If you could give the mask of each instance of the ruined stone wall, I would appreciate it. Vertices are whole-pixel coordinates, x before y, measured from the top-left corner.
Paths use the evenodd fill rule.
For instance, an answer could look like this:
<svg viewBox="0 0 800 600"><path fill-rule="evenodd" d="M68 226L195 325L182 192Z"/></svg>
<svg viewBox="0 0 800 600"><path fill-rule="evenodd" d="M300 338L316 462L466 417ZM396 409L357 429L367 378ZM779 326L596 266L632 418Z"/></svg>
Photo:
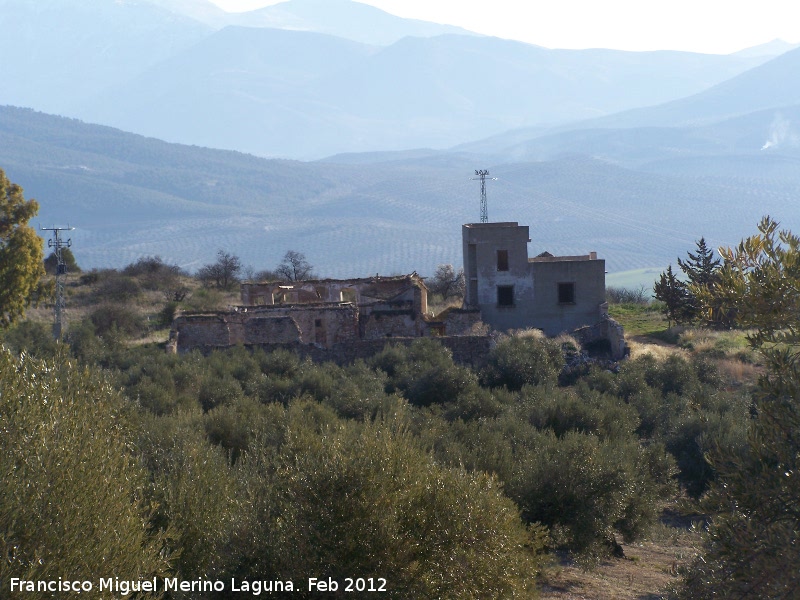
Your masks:
<svg viewBox="0 0 800 600"><path fill-rule="evenodd" d="M357 340L338 343L331 347L327 348L312 344L305 344L297 341L249 343L244 345L251 348L262 348L266 353L279 349L287 350L318 363L331 362L340 365L352 364L355 360L366 360L380 352L388 345L396 344L409 345L419 338L402 337L389 339ZM445 336L434 338L451 351L455 363L477 369L483 368L486 364L489 352L496 344L491 336ZM188 348L179 349L180 353L194 348L205 353L224 346L219 344L199 344Z"/></svg>
<svg viewBox="0 0 800 600"><path fill-rule="evenodd" d="M224 317L220 315L199 315L192 317L178 317L173 324L173 330L177 335L177 351L183 353L195 348L216 347L225 347L230 345L230 333Z"/></svg>
<svg viewBox="0 0 800 600"><path fill-rule="evenodd" d="M613 360L619 360L628 355L629 351L624 335L624 328L612 318L604 318L594 325L582 327L575 330L571 333L583 347L595 345L599 343L607 343L610 356Z"/></svg>
<svg viewBox="0 0 800 600"><path fill-rule="evenodd" d="M360 325L361 338L367 340L401 337L418 337L424 335L426 327L421 317L411 309L407 310L385 311L372 311L367 315L362 315Z"/></svg>
<svg viewBox="0 0 800 600"><path fill-rule="evenodd" d="M460 308L450 308L440 315L438 319L444 326L444 335L449 336L456 336L469 335L477 324L481 323L481 313L480 309L474 308L458 309Z"/></svg>
<svg viewBox="0 0 800 600"><path fill-rule="evenodd" d="M241 342L247 345L267 342L276 343L286 343L299 341L300 337L299 327L293 319L287 316L254 316L246 319L243 324Z"/></svg>
<svg viewBox="0 0 800 600"><path fill-rule="evenodd" d="M278 305L282 304L293 305L304 303L329 303L352 302L358 305L368 305L398 302L410 302L419 313L427 312L427 290L421 278L415 273L410 275L387 277L374 277L359 279L337 280L332 279L291 282L243 282L240 288L241 301L244 306Z"/></svg>
<svg viewBox="0 0 800 600"><path fill-rule="evenodd" d="M300 332L296 323L289 316L275 315L252 315L235 313L215 313L183 315L175 319L171 338L177 352L186 352L195 349L207 349L227 347L239 344L280 344L300 342Z"/></svg>
<svg viewBox="0 0 800 600"><path fill-rule="evenodd" d="M252 319L259 317L272 317L279 316L290 318L296 323L300 333L299 341L303 343L330 346L337 343L358 338L358 309L352 304L308 304L284 306L278 305L253 308L248 308L246 314ZM249 319L244 326L249 327Z"/></svg>

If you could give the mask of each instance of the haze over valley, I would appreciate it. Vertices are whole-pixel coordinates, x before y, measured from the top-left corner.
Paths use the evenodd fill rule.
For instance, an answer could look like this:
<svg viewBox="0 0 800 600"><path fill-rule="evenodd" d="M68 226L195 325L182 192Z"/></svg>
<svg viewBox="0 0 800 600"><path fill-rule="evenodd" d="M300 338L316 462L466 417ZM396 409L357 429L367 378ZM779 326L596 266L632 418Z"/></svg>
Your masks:
<svg viewBox="0 0 800 600"><path fill-rule="evenodd" d="M403 19L351 0L293 0L248 13L229 14L202 0L112 1L0 0L3 57L0 108L0 167L42 205L37 222L75 225L74 252L82 267L119 266L150 254L193 270L223 247L257 269L274 267L288 248L304 252L322 275L342 277L409 272L432 273L437 264L461 262L461 224L478 220L478 185L469 179L476 168L488 168L497 179L489 184L489 219L531 225L531 251L571 254L597 250L611 272L664 267L704 235L711 245L736 244L767 213L794 229L799 218L800 115L800 50L779 42L728 55L607 50L559 50L474 34L454 27Z"/></svg>

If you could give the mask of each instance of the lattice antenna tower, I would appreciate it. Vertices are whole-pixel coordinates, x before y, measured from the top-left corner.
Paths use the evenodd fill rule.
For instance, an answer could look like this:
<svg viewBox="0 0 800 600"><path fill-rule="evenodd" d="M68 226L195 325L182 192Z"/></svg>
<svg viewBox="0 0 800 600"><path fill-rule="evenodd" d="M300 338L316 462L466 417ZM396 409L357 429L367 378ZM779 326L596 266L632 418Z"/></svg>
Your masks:
<svg viewBox="0 0 800 600"><path fill-rule="evenodd" d="M488 213L486 189L486 181L489 174L489 170L475 170L476 177L472 178L474 180L480 180L481 184L480 216L480 223L488 223ZM490 177L489 180L495 180L498 178Z"/></svg>
<svg viewBox="0 0 800 600"><path fill-rule="evenodd" d="M50 228L40 228L44 231L52 231L53 235L52 239L48 240L48 247L53 248L53 252L56 258L55 287L55 299L54 312L53 335L56 340L60 340L64 329L64 314L65 306L64 287L67 270L67 266L63 258L63 249L71 247L72 243L71 239L63 240L61 237L61 232L74 230L74 227L54 227Z"/></svg>

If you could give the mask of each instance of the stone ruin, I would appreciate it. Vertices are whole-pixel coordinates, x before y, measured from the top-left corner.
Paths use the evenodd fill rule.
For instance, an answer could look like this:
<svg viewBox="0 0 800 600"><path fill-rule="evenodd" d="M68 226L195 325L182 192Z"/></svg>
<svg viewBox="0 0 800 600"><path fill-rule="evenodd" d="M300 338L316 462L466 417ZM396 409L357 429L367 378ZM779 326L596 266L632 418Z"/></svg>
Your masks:
<svg viewBox="0 0 800 600"><path fill-rule="evenodd" d="M572 333L583 346L599 348L615 360L625 357L627 349L622 329L606 312L604 262L593 253L583 256L556 257L547 253L527 258L528 229L511 222L464 225L464 258L467 281L466 299L462 308L450 308L435 316L428 313L427 286L418 274L350 279L326 279L291 282L242 282L240 290L240 304L227 311L182 314L174 320L167 351L182 353L196 349L204 352L240 344L268 348L287 347L311 355L339 362L381 350L386 340L406 341L421 337L437 337L475 363L477 354L488 351L489 330L504 331L528 328L542 329L546 334Z"/></svg>

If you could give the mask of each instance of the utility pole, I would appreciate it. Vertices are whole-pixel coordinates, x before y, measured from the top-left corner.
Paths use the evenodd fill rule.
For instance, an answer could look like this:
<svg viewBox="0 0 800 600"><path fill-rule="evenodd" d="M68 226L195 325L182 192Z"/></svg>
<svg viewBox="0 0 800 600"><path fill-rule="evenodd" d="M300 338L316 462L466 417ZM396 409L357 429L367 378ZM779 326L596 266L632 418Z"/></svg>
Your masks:
<svg viewBox="0 0 800 600"><path fill-rule="evenodd" d="M472 178L474 180L480 180L481 182L480 220L481 223L488 223L488 212L486 192L486 179L489 174L489 170L475 170L476 177ZM490 180L495 180L498 178L490 178Z"/></svg>
<svg viewBox="0 0 800 600"><path fill-rule="evenodd" d="M62 249L71 247L72 243L70 238L65 241L61 239L61 232L74 230L74 227L59 228L55 226L51 228L40 228L44 231L53 231L53 238L48 241L48 247L52 248L56 258L55 287L55 299L54 314L53 335L56 341L60 340L62 335L65 304L64 291L64 284L67 271L67 266L63 259Z"/></svg>

